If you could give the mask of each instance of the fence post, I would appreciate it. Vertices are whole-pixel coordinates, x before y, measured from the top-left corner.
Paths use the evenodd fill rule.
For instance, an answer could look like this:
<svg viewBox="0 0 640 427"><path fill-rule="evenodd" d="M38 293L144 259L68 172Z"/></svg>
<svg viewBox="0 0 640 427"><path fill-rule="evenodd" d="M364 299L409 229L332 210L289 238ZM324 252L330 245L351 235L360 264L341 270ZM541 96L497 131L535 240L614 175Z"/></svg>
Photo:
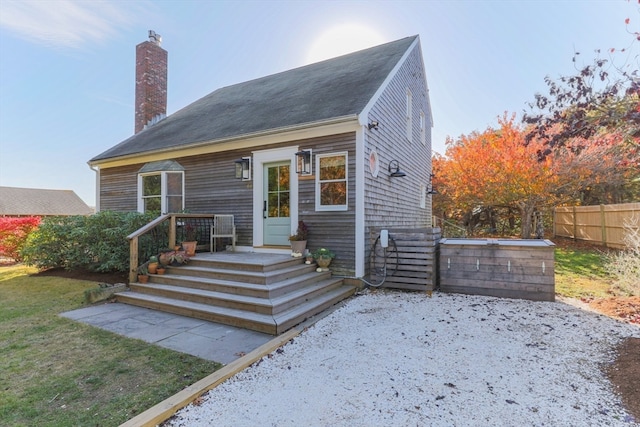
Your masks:
<svg viewBox="0 0 640 427"><path fill-rule="evenodd" d="M577 215L576 208L577 207L573 206L573 239L576 240L577 238Z"/></svg>
<svg viewBox="0 0 640 427"><path fill-rule="evenodd" d="M607 246L606 224L605 209L605 208L604 204L601 204L600 207L601 222L601 226L602 244L605 246Z"/></svg>
<svg viewBox="0 0 640 427"><path fill-rule="evenodd" d="M168 244L170 249L173 249L176 244L176 216L172 214L170 217L169 224Z"/></svg>
<svg viewBox="0 0 640 427"><path fill-rule="evenodd" d="M130 260L129 279L129 283L134 283L137 281L138 255L138 236L134 236L130 241Z"/></svg>

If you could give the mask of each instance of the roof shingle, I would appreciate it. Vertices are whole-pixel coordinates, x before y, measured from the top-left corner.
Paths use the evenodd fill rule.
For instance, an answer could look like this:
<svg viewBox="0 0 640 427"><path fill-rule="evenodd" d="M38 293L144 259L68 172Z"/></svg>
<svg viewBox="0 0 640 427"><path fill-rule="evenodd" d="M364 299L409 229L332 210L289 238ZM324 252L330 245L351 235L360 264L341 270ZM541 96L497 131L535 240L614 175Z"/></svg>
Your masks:
<svg viewBox="0 0 640 427"><path fill-rule="evenodd" d="M164 119L93 158L91 162L135 154L240 136L338 118L358 115L364 108L417 37L413 36L328 60L216 90Z"/></svg>
<svg viewBox="0 0 640 427"><path fill-rule="evenodd" d="M80 197L72 190L58 190L6 187L0 187L0 216L47 216L88 215L93 214L94 210L84 203Z"/></svg>

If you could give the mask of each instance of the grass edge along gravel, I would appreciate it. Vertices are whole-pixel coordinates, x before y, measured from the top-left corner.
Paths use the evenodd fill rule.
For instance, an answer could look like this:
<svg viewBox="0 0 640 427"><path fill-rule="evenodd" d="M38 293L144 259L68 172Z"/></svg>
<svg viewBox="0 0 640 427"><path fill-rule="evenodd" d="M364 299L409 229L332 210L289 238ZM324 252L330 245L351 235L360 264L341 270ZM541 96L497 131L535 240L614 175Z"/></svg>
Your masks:
<svg viewBox="0 0 640 427"><path fill-rule="evenodd" d="M159 347L145 342L124 337L61 317L59 313L83 307L83 290L97 286L95 282L31 275L37 270L21 265L0 267L0 364L0 425L25 426L58 426L75 425L116 426L222 367L220 364Z"/></svg>

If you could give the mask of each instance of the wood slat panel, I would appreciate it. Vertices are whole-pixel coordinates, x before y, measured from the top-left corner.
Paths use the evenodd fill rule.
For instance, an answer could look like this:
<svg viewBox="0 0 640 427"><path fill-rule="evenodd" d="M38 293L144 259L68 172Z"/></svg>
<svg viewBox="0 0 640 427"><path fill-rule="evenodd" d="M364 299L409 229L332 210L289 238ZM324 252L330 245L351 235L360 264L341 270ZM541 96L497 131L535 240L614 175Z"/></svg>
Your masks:
<svg viewBox="0 0 640 427"><path fill-rule="evenodd" d="M477 244L452 244L442 243L440 249L440 287L443 291L464 293L551 301L555 300L554 245L548 241L546 246L527 246L525 240L522 247L513 246L516 242L511 240L508 245L488 245L479 238Z"/></svg>
<svg viewBox="0 0 640 427"><path fill-rule="evenodd" d="M382 287L410 290L432 291L435 287L437 282L437 243L440 238L440 229L424 228L388 228L390 237L390 248L393 248L393 240L397 248L397 267L395 255L390 256L387 261L387 268L389 273ZM378 261L375 266L371 265L373 283L380 283L384 277L375 269L380 266ZM370 235L371 246L375 242L382 228L372 228Z"/></svg>

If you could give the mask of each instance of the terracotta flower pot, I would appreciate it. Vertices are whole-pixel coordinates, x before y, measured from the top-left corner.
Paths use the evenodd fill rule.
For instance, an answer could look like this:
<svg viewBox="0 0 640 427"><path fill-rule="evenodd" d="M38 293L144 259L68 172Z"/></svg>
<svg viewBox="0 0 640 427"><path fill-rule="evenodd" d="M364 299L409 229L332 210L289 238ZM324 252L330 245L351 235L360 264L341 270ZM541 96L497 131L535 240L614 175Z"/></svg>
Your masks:
<svg viewBox="0 0 640 427"><path fill-rule="evenodd" d="M149 276L147 275L138 275L138 282L144 284L148 282Z"/></svg>
<svg viewBox="0 0 640 427"><path fill-rule="evenodd" d="M196 252L197 242L198 241L190 241L186 242L182 242L182 246L183 248L186 252L187 256L194 256Z"/></svg>
<svg viewBox="0 0 640 427"><path fill-rule="evenodd" d="M150 262L148 266L148 272L151 274L156 274L157 269L159 264L157 263L159 262Z"/></svg>
<svg viewBox="0 0 640 427"><path fill-rule="evenodd" d="M165 272L166 271L165 268L161 267L160 266L157 270L157 274L159 275L163 275Z"/></svg>

